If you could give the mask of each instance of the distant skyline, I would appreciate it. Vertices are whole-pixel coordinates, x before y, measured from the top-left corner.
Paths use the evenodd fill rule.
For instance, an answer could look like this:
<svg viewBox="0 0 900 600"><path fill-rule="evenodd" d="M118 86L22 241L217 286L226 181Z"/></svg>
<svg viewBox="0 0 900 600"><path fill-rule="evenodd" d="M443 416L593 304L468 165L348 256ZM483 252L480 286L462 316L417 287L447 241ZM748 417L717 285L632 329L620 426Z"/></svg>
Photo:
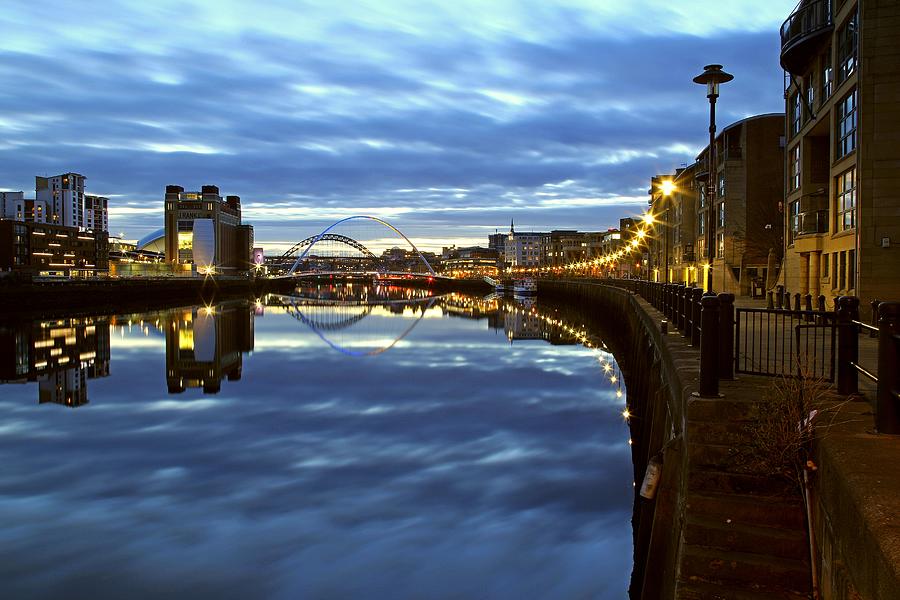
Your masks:
<svg viewBox="0 0 900 600"><path fill-rule="evenodd" d="M736 79L722 88L717 121L720 128L750 115L783 111L783 79L779 61L779 26L795 6L795 1L632 1L602 0L454 2L372 0L340 3L296 0L182 2L159 0L149 3L115 0L97 6L70 2L12 0L0 14L0 190L33 191L34 176L73 171L85 174L88 193L110 196L110 232L135 239L162 227L164 185L177 184L193 191L208 183L241 197L246 221L254 224L257 242L271 251L284 248L346 216L365 213L389 220L425 251L452 244L486 244L488 233L508 230L511 218L521 231L560 228L601 231L645 210L650 177L691 162L707 142L708 106L704 89L690 81L707 63L722 63Z"/></svg>

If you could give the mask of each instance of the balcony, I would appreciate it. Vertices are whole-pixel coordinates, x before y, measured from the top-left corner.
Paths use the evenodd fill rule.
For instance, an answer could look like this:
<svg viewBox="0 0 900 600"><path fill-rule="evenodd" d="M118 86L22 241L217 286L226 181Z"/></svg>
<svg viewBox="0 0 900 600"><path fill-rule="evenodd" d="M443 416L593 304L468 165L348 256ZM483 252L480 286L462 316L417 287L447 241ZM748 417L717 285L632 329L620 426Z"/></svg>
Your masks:
<svg viewBox="0 0 900 600"><path fill-rule="evenodd" d="M829 210L819 210L811 211L799 214L799 227L796 235L818 234L827 233L829 229Z"/></svg>
<svg viewBox="0 0 900 600"><path fill-rule="evenodd" d="M820 42L831 35L834 28L831 6L831 0L802 0L800 4L782 25L781 30L781 66L788 72L794 75L801 75L806 71L806 67L818 51Z"/></svg>

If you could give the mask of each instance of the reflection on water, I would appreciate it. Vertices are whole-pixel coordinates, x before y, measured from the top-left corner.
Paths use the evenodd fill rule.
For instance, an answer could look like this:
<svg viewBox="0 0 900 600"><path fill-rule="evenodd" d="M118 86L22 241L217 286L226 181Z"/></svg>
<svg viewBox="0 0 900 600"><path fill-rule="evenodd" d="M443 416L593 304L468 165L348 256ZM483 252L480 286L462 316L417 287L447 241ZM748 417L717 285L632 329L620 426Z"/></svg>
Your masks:
<svg viewBox="0 0 900 600"><path fill-rule="evenodd" d="M0 395L0 460L0 544L7 559L0 564L2 597L431 598L622 598L630 571L632 478L621 376L604 343L570 316L542 308L539 301L451 294L434 297L427 290L335 285L297 290L295 294L138 314L0 323ZM75 413L38 403L83 407Z"/></svg>

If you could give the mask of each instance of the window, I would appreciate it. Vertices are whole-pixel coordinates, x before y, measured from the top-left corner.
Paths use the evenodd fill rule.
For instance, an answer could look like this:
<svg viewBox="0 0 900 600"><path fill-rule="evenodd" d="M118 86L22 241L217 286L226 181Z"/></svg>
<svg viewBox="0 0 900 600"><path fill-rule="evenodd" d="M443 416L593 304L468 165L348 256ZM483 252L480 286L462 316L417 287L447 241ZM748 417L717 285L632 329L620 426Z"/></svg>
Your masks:
<svg viewBox="0 0 900 600"><path fill-rule="evenodd" d="M717 204L717 223L719 228L725 228L725 202L721 202Z"/></svg>
<svg viewBox="0 0 900 600"><path fill-rule="evenodd" d="M815 97L815 87L812 74L804 79L804 88L806 91L807 108L808 106L811 110L814 105Z"/></svg>
<svg viewBox="0 0 900 600"><path fill-rule="evenodd" d="M801 124L801 110L802 112L800 92L796 90L790 99L790 119L791 127L790 129L791 135L795 135L800 132Z"/></svg>
<svg viewBox="0 0 900 600"><path fill-rule="evenodd" d="M855 149L856 145L857 129L857 92L855 89L838 103L836 112L837 120L837 127L836 131L838 138L838 142L836 148L837 154L836 158L841 158L845 156Z"/></svg>
<svg viewBox="0 0 900 600"><path fill-rule="evenodd" d="M838 280L838 253L832 253L832 271L831 276L832 288L835 289L837 288Z"/></svg>
<svg viewBox="0 0 900 600"><path fill-rule="evenodd" d="M698 223L698 233L701 237L705 234L705 227L706 215L705 211L699 214Z"/></svg>
<svg viewBox="0 0 900 600"><path fill-rule="evenodd" d="M856 251L852 249L848 251L848 289L856 289L855 277L856 279Z"/></svg>
<svg viewBox="0 0 900 600"><path fill-rule="evenodd" d="M839 289L846 290L846 254L847 254L844 250L839 253L840 260L839 271Z"/></svg>
<svg viewBox="0 0 900 600"><path fill-rule="evenodd" d="M725 250L724 233L719 233L717 236L717 244L716 248L717 252L716 256L719 258L724 258Z"/></svg>
<svg viewBox="0 0 900 600"><path fill-rule="evenodd" d="M707 187L705 183L699 186L699 208L704 208L706 204Z"/></svg>
<svg viewBox="0 0 900 600"><path fill-rule="evenodd" d="M821 99L823 103L831 94L833 90L833 81L832 52L831 45L826 50L823 59L821 85Z"/></svg>
<svg viewBox="0 0 900 600"><path fill-rule="evenodd" d="M794 191L800 188L800 144L798 143L788 152L789 162L789 191Z"/></svg>
<svg viewBox="0 0 900 600"><path fill-rule="evenodd" d="M857 17L855 12L841 28L838 33L838 82L841 83L851 76L855 72L857 64Z"/></svg>
<svg viewBox="0 0 900 600"><path fill-rule="evenodd" d="M821 273L823 278L829 278L829 253L822 253L822 262Z"/></svg>
<svg viewBox="0 0 900 600"><path fill-rule="evenodd" d="M837 224L837 230L842 231L851 229L855 227L856 185L856 170L855 166L837 177L836 191L837 195L836 202L838 223Z"/></svg>
<svg viewBox="0 0 900 600"><path fill-rule="evenodd" d="M800 205L799 200L795 200L789 204L789 243L793 243L792 242L799 232L800 214Z"/></svg>
<svg viewBox="0 0 900 600"><path fill-rule="evenodd" d="M725 197L725 176L724 172L718 174L718 197Z"/></svg>

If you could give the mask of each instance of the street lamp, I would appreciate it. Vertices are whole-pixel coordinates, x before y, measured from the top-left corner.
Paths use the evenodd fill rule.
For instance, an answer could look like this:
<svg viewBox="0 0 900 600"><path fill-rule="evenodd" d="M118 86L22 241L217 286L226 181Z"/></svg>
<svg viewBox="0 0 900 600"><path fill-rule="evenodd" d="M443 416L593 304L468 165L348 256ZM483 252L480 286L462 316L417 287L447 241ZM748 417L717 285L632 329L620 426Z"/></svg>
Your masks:
<svg viewBox="0 0 900 600"><path fill-rule="evenodd" d="M704 67L704 72L692 79L695 83L707 86L707 95L710 105L710 117L709 134L710 138L708 156L707 209L707 226L706 230L707 246L707 259L709 266L707 273L707 292L712 290L712 265L714 256L713 245L715 238L713 207L716 196L716 155L715 134L716 130L715 115L715 107L719 92L719 84L731 81L734 76L722 70L722 65L712 64Z"/></svg>

